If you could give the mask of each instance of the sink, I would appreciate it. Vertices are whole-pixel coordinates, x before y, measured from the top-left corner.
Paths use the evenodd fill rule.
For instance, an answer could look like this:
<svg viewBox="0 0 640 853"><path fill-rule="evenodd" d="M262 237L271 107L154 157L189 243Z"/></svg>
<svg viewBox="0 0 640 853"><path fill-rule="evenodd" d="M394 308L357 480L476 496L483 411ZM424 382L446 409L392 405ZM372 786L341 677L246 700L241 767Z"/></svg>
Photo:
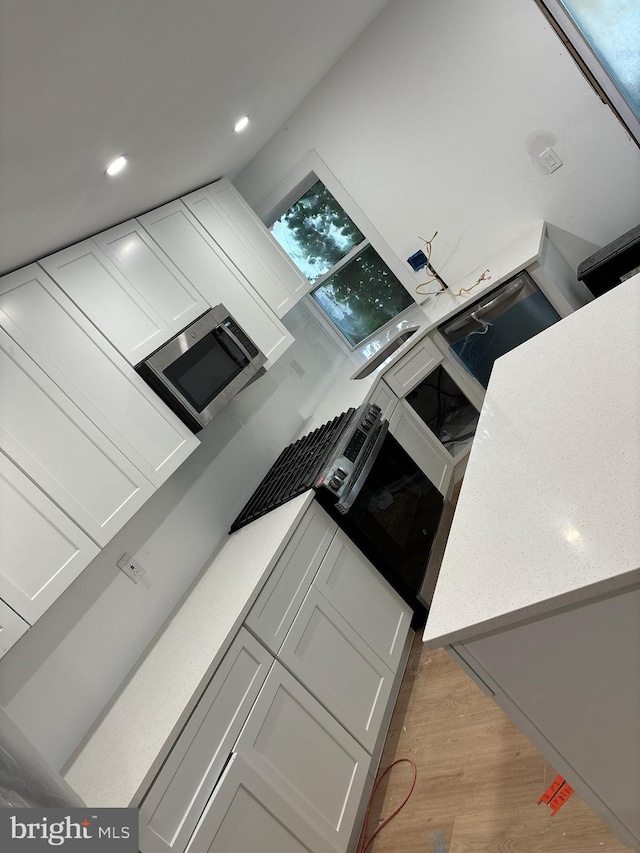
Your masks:
<svg viewBox="0 0 640 853"><path fill-rule="evenodd" d="M372 373L393 355L397 349L398 349L418 331L419 327L413 327L402 332L390 341L375 354L372 358L368 359L364 366L355 373L351 378L354 379L362 379L368 377Z"/></svg>

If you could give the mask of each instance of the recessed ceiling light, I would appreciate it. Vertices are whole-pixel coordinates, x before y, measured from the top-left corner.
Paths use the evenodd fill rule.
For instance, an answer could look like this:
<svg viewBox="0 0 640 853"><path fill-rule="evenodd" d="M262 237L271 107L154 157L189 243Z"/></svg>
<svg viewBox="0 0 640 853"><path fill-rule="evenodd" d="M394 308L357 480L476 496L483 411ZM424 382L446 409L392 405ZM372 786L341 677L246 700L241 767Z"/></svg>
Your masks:
<svg viewBox="0 0 640 853"><path fill-rule="evenodd" d="M110 163L105 170L105 174L112 177L120 173L124 169L127 164L127 158L124 156L119 156Z"/></svg>
<svg viewBox="0 0 640 853"><path fill-rule="evenodd" d="M248 126L249 122L249 116L245 115L237 121L233 128L234 132L238 133L244 130Z"/></svg>

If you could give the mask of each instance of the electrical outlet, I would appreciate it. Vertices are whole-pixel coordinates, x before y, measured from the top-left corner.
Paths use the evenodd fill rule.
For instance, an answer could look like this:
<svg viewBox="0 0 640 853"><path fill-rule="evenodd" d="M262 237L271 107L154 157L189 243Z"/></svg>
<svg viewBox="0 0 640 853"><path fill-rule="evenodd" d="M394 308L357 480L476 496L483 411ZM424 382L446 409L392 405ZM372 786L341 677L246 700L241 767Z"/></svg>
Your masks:
<svg viewBox="0 0 640 853"><path fill-rule="evenodd" d="M304 376L306 371L304 369L296 360L291 360L290 364L293 369L300 377Z"/></svg>
<svg viewBox="0 0 640 853"><path fill-rule="evenodd" d="M138 583L145 573L145 569L128 554L125 553L117 563L118 568L120 568L134 583Z"/></svg>

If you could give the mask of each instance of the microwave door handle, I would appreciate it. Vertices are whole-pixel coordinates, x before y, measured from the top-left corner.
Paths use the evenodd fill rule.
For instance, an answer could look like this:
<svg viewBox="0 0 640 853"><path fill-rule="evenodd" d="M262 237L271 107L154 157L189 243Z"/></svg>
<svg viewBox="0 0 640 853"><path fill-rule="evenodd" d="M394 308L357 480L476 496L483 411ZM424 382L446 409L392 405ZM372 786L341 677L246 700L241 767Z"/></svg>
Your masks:
<svg viewBox="0 0 640 853"><path fill-rule="evenodd" d="M221 324L218 328L223 330L224 334L228 335L231 339L242 352L250 363L254 358L248 351L244 345L229 328Z"/></svg>
<svg viewBox="0 0 640 853"><path fill-rule="evenodd" d="M383 420L378 435L365 463L355 482L344 499L343 499L336 504L336 509L343 514L347 513L355 501L362 489L369 473L378 455L388 431L389 426L388 421Z"/></svg>

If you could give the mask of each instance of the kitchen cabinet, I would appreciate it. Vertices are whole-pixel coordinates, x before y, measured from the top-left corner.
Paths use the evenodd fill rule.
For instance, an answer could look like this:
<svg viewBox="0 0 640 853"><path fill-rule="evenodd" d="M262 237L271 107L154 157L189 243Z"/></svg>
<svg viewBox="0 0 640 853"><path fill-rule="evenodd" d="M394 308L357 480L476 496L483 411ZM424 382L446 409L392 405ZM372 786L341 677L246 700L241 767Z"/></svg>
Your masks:
<svg viewBox="0 0 640 853"><path fill-rule="evenodd" d="M248 853L253 850L262 853L335 853L335 848L261 776L241 756L234 754L225 770L219 785L207 805L189 846L189 853Z"/></svg>
<svg viewBox="0 0 640 853"><path fill-rule="evenodd" d="M377 405L381 410L381 417L386 420L390 420L398 403L398 396L394 393L383 380L377 382L367 401L372 405Z"/></svg>
<svg viewBox="0 0 640 853"><path fill-rule="evenodd" d="M453 474L454 461L451 456L405 400L401 400L395 410L390 422L389 428L391 433L441 493L446 496Z"/></svg>
<svg viewBox="0 0 640 853"><path fill-rule="evenodd" d="M385 713L393 689L394 674L332 604L313 586L308 593L279 654L279 659L364 747L371 755L374 751Z"/></svg>
<svg viewBox="0 0 640 853"><path fill-rule="evenodd" d="M367 779L371 757L295 678L276 660L236 745L237 753L337 851L346 850Z"/></svg>
<svg viewBox="0 0 640 853"><path fill-rule="evenodd" d="M274 658L246 630L241 629L224 657L140 808L140 848L143 853L183 853L207 802L215 787Z"/></svg>
<svg viewBox="0 0 640 853"><path fill-rule="evenodd" d="M33 480L36 485L100 545L105 545L153 493L154 487L26 355L5 332L0 329L0 382L3 404L0 410L0 449Z"/></svg>
<svg viewBox="0 0 640 853"><path fill-rule="evenodd" d="M0 452L0 517L2 524L2 534L0 538L0 598L28 623L32 625L99 552L98 546L82 531L14 464ZM6 613L0 613L1 639L5 629L3 622L7 620L7 638L18 640L20 624L8 619Z"/></svg>
<svg viewBox="0 0 640 853"><path fill-rule="evenodd" d="M176 334L209 307L203 298L174 269L137 223L133 220L41 260L40 264L67 295L131 364L137 364Z"/></svg>
<svg viewBox="0 0 640 853"><path fill-rule="evenodd" d="M160 486L199 444L198 440L160 400L40 267L34 264L0 279L0 325L7 333L69 399L154 486Z"/></svg>
<svg viewBox="0 0 640 853"><path fill-rule="evenodd" d="M287 545L247 617L245 624L274 655L278 653L337 530L337 524L314 502L310 506Z"/></svg>
<svg viewBox="0 0 640 853"><path fill-rule="evenodd" d="M402 398L410 391L423 379L430 374L443 359L442 354L431 340L425 337L409 349L407 353L387 370L384 374L384 380L389 387L398 397Z"/></svg>
<svg viewBox="0 0 640 853"><path fill-rule="evenodd" d="M492 691L494 699L587 802L612 828L623 841L636 849L640 849L640 695L640 647L638 643L638 626L640 622L640 591L636 588L481 637L454 644L453 651L462 658L475 681Z"/></svg>
<svg viewBox="0 0 640 853"><path fill-rule="evenodd" d="M224 179L185 196L182 200L227 256L278 317L282 317L309 289L309 282L299 271L252 210L228 180Z"/></svg>
<svg viewBox="0 0 640 853"><path fill-rule="evenodd" d="M29 624L19 616L6 604L0 600L0 657L6 653L29 628Z"/></svg>
<svg viewBox="0 0 640 853"><path fill-rule="evenodd" d="M138 220L146 231L169 258L182 275L202 296L210 305L223 304L270 361L275 362L293 342L293 337L205 229L181 201L175 201L142 216Z"/></svg>

